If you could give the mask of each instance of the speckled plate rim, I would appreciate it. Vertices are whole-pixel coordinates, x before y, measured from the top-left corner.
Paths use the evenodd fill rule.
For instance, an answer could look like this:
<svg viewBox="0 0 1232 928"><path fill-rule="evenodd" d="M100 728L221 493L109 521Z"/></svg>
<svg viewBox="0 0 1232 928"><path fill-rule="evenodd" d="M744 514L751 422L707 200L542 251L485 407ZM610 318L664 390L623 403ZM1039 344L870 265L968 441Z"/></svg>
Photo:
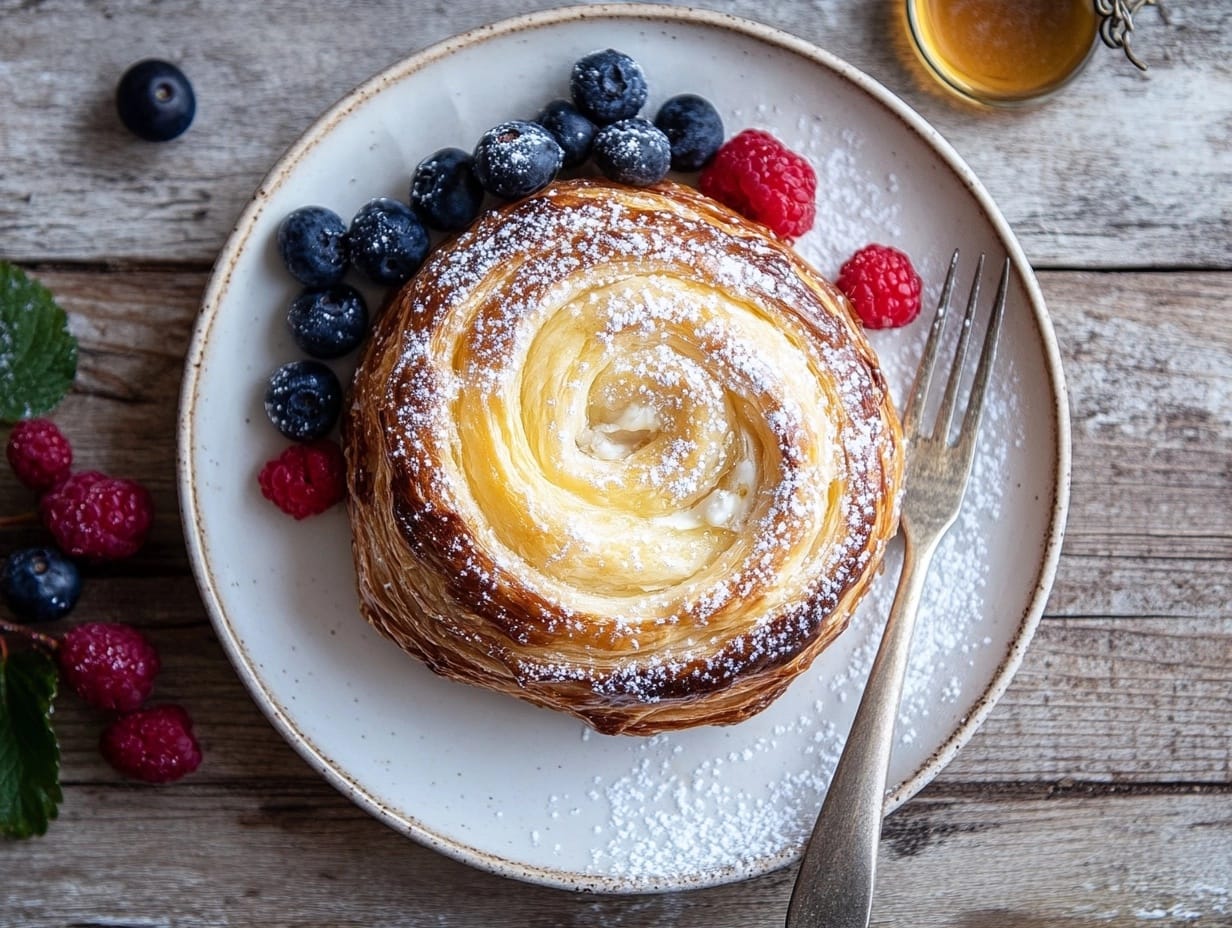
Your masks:
<svg viewBox="0 0 1232 928"><path fill-rule="evenodd" d="M749 861L691 880L661 884L537 867L486 852L432 831L413 817L385 806L345 772L300 730L293 719L263 683L222 605L208 542L199 529L199 499L192 451L200 372L214 322L228 292L236 265L268 200L308 153L360 104L408 76L461 49L505 35L581 20L619 19L719 28L752 38L832 71L900 120L941 158L974 197L999 238L1024 288L1038 332L1052 394L1055 447L1054 492L1032 598L1023 612L1008 651L985 690L951 736L907 779L886 796L886 812L891 812L927 785L971 738L1008 686L1022 660L1045 607L1059 559L1069 501L1071 457L1069 411L1059 348L1039 285L1012 230L975 174L936 130L906 104L872 78L817 46L781 30L728 14L693 8L634 3L615 3L559 8L510 18L439 42L384 70L341 99L302 135L269 171L238 220L212 270L187 356L179 406L177 434L177 469L180 506L189 558L206 609L227 655L258 706L292 747L335 788L386 825L450 857L496 874L568 890L617 893L665 891L724 884L770 872L798 860L802 849Z"/></svg>

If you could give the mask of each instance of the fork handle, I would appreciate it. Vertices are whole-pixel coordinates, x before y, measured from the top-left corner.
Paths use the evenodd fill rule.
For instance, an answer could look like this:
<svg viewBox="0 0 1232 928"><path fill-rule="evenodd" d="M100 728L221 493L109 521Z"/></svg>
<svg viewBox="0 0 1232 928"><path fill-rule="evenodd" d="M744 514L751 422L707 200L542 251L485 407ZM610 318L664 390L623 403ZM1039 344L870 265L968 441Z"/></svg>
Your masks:
<svg viewBox="0 0 1232 928"><path fill-rule="evenodd" d="M866 928L869 922L890 755L913 631L924 582L938 541L917 547L906 537L902 572L889 617L853 724L807 846L788 909L786 928Z"/></svg>

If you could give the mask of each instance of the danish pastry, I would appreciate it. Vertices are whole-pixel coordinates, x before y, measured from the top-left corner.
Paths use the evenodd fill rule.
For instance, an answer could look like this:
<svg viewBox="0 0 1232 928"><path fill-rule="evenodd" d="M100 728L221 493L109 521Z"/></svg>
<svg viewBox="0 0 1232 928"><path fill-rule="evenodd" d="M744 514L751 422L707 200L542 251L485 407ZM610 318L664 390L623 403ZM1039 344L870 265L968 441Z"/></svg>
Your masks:
<svg viewBox="0 0 1232 928"><path fill-rule="evenodd" d="M438 673L572 713L602 732L641 734L744 719L766 707L841 632L879 565L896 523L903 459L901 432L876 360L843 296L768 231L687 187L666 183L643 189L577 179L491 213L437 252L386 307L361 358L344 427L351 527L362 611L370 623Z"/></svg>

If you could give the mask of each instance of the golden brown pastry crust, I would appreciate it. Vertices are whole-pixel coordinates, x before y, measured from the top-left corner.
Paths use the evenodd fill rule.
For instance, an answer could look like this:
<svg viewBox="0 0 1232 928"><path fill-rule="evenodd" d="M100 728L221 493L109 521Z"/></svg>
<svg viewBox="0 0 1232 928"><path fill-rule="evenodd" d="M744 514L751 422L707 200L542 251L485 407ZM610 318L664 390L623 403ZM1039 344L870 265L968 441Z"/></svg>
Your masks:
<svg viewBox="0 0 1232 928"><path fill-rule="evenodd" d="M344 427L351 525L362 612L373 625L438 673L575 714L602 732L639 734L741 720L767 707L846 625L895 530L903 461L901 433L875 358L843 296L766 230L687 187L666 183L641 190L579 179L493 212L437 252L383 312L363 353Z"/></svg>

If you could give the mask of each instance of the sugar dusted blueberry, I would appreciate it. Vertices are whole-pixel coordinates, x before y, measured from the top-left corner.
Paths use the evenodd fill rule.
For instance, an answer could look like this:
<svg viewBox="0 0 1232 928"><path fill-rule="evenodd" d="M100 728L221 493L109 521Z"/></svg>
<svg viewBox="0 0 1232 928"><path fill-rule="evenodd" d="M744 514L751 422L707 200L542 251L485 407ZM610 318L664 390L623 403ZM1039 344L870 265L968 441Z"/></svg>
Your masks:
<svg viewBox="0 0 1232 928"><path fill-rule="evenodd" d="M331 287L306 289L293 300L287 314L288 327L298 347L311 357L323 359L339 358L353 351L362 341L367 329L368 315L365 301L359 291L346 284L337 284Z"/></svg>
<svg viewBox="0 0 1232 928"><path fill-rule="evenodd" d="M569 168L580 164L588 159L597 127L571 103L565 100L554 100L543 109L535 121L546 129L561 147L563 154L562 168Z"/></svg>
<svg viewBox="0 0 1232 928"><path fill-rule="evenodd" d="M282 365L270 377L265 396L265 409L271 421L285 437L295 441L308 442L323 437L332 429L338 418L342 402L342 389L338 378L330 368L316 360L301 360Z"/></svg>
<svg viewBox="0 0 1232 928"><path fill-rule="evenodd" d="M653 122L668 137L671 147L672 168L679 171L697 171L712 159L722 144L724 137L724 126L720 115L713 105L705 98L692 94L681 94L668 99L659 110Z"/></svg>
<svg viewBox="0 0 1232 928"><path fill-rule="evenodd" d="M572 69L570 83L571 96L581 113L599 125L604 125L637 115L647 98L648 86L641 66L628 55L613 49L606 49L590 53L576 62Z"/></svg>
<svg viewBox="0 0 1232 928"><path fill-rule="evenodd" d="M483 134L477 144L474 154L474 170L480 182L488 192L505 199L513 199L527 196L543 188L555 178L563 163L563 149L544 127L532 122L514 120L499 124Z"/></svg>
<svg viewBox="0 0 1232 928"><path fill-rule="evenodd" d="M307 287L326 287L341 281L346 272L348 261L346 234L347 230L343 220L334 211L318 206L306 206L295 210L284 218L278 229L277 238L278 248L283 261L292 276Z"/></svg>
<svg viewBox="0 0 1232 928"><path fill-rule="evenodd" d="M430 246L429 235L424 225L409 206L387 197L378 197L365 204L354 217L347 233L347 241L353 266L374 282L387 285L399 285L410 279L427 256Z"/></svg>
<svg viewBox="0 0 1232 928"><path fill-rule="evenodd" d="M663 133L647 120L640 118L624 119L604 127L596 135L592 152L593 160L605 176L617 182L643 187L661 180L669 170L671 157L670 142Z"/></svg>
<svg viewBox="0 0 1232 928"><path fill-rule="evenodd" d="M410 203L427 225L433 228L449 231L465 228L477 217L482 205L484 190L473 170L471 156L459 148L444 148L421 161L414 172L410 192Z"/></svg>

